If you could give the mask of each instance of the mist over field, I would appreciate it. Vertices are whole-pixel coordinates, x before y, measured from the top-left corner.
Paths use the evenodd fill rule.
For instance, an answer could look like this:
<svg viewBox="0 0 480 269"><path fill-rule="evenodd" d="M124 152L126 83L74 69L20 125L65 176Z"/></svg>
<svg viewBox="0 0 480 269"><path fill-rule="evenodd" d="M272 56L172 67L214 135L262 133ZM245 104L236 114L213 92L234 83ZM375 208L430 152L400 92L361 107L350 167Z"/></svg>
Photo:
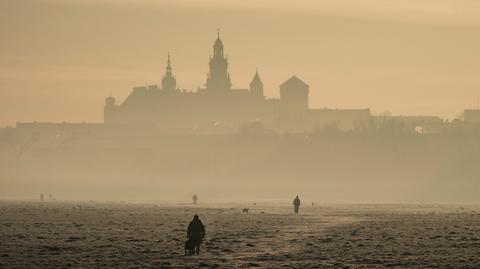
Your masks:
<svg viewBox="0 0 480 269"><path fill-rule="evenodd" d="M130 105L132 88L161 82L169 53L178 91L194 92L203 87L214 40L219 27L228 63L228 78L234 89L247 89L255 70L260 73L263 97L272 104L279 95L279 85L292 75L300 77L310 88L307 105L311 109L357 109L362 120L379 115L439 116L435 123L415 121L415 128L463 117L462 110L477 107L479 83L476 72L480 68L477 50L479 43L479 5L471 1L342 1L302 1L294 5L287 1L6 1L0 2L0 125L11 126L18 122L71 122L102 123L108 116L103 108L106 96L113 96L114 105ZM301 134L289 135L289 128L271 134L252 137L236 133L242 121L231 122L229 131L220 135L173 135L137 131L131 126L129 135L122 135L124 129L100 134L95 131L59 128L47 134L34 128L22 130L2 129L1 194L7 197L35 197L40 192L54 192L67 199L184 199L194 192L204 192L206 199L251 198L288 198L294 193L301 193L316 201L347 202L476 202L478 141L475 135L338 135L312 135L319 126L315 117L315 127L302 128ZM177 112L162 110L169 102L158 104L160 110L147 113L169 115L168 121L189 122L184 115L203 114L194 109ZM85 137L75 138L77 132L86 133ZM267 124L265 129L276 129Z"/></svg>
<svg viewBox="0 0 480 269"><path fill-rule="evenodd" d="M32 149L20 155L11 149L3 152L1 164L2 176L0 192L3 197L37 198L40 192L53 193L60 199L99 200L174 201L187 202L193 193L198 193L203 201L222 201L229 202L251 200L288 199L296 193L314 202L379 203L420 203L467 203L478 202L478 177L479 143L477 137L411 135L395 137L347 134L336 136L316 134L308 135L235 135L132 136L93 138L75 141L67 146L61 146L49 140L50 146L42 145L41 139Z"/></svg>
<svg viewBox="0 0 480 269"><path fill-rule="evenodd" d="M480 79L480 2L469 0L157 0L1 0L0 9L0 268L417 268L480 268Z"/></svg>

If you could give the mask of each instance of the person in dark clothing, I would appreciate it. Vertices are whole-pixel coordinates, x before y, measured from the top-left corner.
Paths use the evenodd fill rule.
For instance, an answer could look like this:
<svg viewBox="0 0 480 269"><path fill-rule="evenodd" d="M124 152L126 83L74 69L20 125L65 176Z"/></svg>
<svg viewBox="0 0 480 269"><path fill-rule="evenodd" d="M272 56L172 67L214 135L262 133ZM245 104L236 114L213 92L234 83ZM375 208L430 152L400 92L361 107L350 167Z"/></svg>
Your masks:
<svg viewBox="0 0 480 269"><path fill-rule="evenodd" d="M190 223L187 230L187 234L188 240L192 242L191 243L195 245L195 253L198 255L200 251L200 245L202 241L205 236L205 228L203 224L200 220L198 216L199 215L195 215L193 219Z"/></svg>
<svg viewBox="0 0 480 269"><path fill-rule="evenodd" d="M193 204L197 204L198 198L196 194L194 194L192 198Z"/></svg>
<svg viewBox="0 0 480 269"><path fill-rule="evenodd" d="M298 196L299 195L297 195L293 202L294 207L294 211L297 215L298 214L300 205L300 200Z"/></svg>

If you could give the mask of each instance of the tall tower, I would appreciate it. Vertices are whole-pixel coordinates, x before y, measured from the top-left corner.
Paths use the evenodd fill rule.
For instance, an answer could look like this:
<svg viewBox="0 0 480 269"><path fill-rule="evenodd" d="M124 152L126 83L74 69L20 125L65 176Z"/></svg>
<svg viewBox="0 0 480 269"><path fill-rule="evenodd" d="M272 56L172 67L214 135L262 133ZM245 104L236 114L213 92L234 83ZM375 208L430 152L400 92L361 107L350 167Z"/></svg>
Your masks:
<svg viewBox="0 0 480 269"><path fill-rule="evenodd" d="M250 94L253 98L258 99L264 99L263 88L263 83L260 78L257 70L250 84Z"/></svg>
<svg viewBox="0 0 480 269"><path fill-rule="evenodd" d="M282 84L280 86L280 100L284 107L286 109L290 112L294 113L307 112L309 108L308 105L309 85L297 77L293 76Z"/></svg>
<svg viewBox="0 0 480 269"><path fill-rule="evenodd" d="M209 68L209 72L207 76L206 89L212 92L224 92L230 90L232 85L230 80L230 76L228 72L228 58L224 56L224 47L219 35L219 30L217 30L217 38L214 44L213 49L213 57L210 57Z"/></svg>
<svg viewBox="0 0 480 269"><path fill-rule="evenodd" d="M164 76L162 79L162 83L161 81L163 91L168 92L175 92L176 88L176 78L173 76L172 71L170 58L170 54L168 54L168 58L167 62L166 71Z"/></svg>
<svg viewBox="0 0 480 269"><path fill-rule="evenodd" d="M115 98L110 95L105 99L104 114L104 123L106 124L110 124L115 123L115 119L117 118L116 114L118 106L115 103Z"/></svg>

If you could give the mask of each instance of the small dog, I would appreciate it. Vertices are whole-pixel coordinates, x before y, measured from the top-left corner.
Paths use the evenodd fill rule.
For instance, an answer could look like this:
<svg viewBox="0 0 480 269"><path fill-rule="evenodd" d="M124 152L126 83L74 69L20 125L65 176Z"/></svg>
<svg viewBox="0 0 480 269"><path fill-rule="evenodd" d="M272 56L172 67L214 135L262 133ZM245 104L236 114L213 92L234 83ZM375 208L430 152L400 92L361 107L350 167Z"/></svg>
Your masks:
<svg viewBox="0 0 480 269"><path fill-rule="evenodd" d="M184 248L185 254L185 256L189 255L193 255L195 252L195 245L193 241L191 240L187 240L186 239Z"/></svg>
<svg viewBox="0 0 480 269"><path fill-rule="evenodd" d="M249 208L244 208L242 211L242 213L249 213Z"/></svg>

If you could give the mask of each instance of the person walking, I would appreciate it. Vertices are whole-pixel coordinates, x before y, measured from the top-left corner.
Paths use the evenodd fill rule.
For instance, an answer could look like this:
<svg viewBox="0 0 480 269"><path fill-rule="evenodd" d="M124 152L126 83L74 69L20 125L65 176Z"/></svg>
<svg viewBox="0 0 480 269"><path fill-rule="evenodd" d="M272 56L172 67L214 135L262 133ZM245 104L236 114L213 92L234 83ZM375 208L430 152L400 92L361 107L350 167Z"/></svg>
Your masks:
<svg viewBox="0 0 480 269"><path fill-rule="evenodd" d="M193 219L190 223L187 230L187 235L188 239L195 247L195 253L198 255L200 252L200 245L202 242L205 236L205 228L198 215L195 215Z"/></svg>
<svg viewBox="0 0 480 269"><path fill-rule="evenodd" d="M301 203L299 198L298 195L297 195L293 202L294 210L295 214L298 214L300 205Z"/></svg>

